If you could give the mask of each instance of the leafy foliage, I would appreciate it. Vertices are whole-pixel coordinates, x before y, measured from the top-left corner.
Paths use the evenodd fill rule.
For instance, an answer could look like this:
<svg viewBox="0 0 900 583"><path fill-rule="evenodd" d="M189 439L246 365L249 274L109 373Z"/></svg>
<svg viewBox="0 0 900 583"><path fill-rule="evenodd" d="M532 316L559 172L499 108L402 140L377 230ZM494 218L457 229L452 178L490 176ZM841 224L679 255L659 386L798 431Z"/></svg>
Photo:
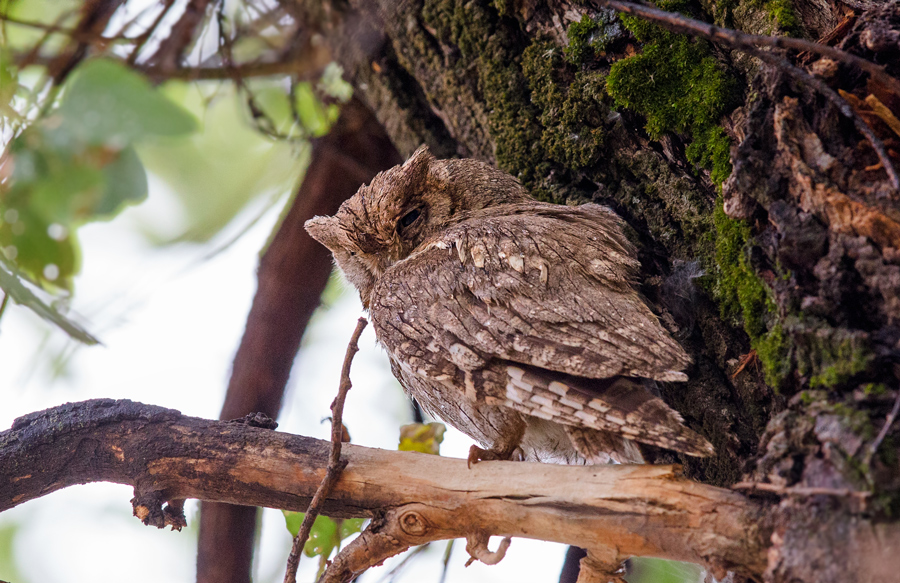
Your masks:
<svg viewBox="0 0 900 583"><path fill-rule="evenodd" d="M10 146L11 178L0 190L0 246L6 259L31 280L48 289L72 290L72 278L79 268L79 252L75 230L86 222L111 218L127 205L139 202L147 196L147 179L145 170L133 147L134 143L155 136L173 136L194 131L197 123L192 116L153 89L144 78L116 62L100 59L86 62L64 89L63 97L58 107L16 138Z"/></svg>
<svg viewBox="0 0 900 583"><path fill-rule="evenodd" d="M398 450L403 451L413 451L435 455L439 455L440 448L446 428L442 423L434 422L425 424L417 423L405 425L400 428L400 441L398 446Z"/></svg>
<svg viewBox="0 0 900 583"><path fill-rule="evenodd" d="M341 542L351 535L361 532L365 519L358 518L354 519L334 519L319 515L316 519L310 531L310 535L304 546L304 554L308 557L320 557L319 576L323 573L328 558L336 551L340 550ZM306 513L295 512L282 510L287 528L293 537L297 536Z"/></svg>

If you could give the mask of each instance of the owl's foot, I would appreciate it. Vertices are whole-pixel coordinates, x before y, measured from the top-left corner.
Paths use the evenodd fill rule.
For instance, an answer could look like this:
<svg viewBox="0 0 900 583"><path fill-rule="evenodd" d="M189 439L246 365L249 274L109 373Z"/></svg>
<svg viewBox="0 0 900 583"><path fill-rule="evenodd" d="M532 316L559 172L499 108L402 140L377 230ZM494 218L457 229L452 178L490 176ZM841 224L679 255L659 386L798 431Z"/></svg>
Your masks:
<svg viewBox="0 0 900 583"><path fill-rule="evenodd" d="M472 444L470 448L467 463L469 470L475 464L481 461L519 461L525 458L520 447L516 447L511 449L498 450L494 449L484 449Z"/></svg>

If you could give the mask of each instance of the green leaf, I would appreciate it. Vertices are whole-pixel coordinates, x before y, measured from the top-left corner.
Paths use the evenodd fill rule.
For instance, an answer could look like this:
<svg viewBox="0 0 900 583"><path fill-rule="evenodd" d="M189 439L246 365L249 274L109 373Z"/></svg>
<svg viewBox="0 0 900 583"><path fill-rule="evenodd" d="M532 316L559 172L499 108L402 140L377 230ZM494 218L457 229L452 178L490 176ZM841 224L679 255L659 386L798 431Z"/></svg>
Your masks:
<svg viewBox="0 0 900 583"><path fill-rule="evenodd" d="M11 262L34 282L48 289L71 289L72 279L78 268L80 255L77 240L69 229L57 223L48 222L27 206L15 207L0 205L0 250L7 260Z"/></svg>
<svg viewBox="0 0 900 583"><path fill-rule="evenodd" d="M623 578L629 583L699 583L703 581L703 568L696 564L646 557L635 557L629 560L631 564L628 574Z"/></svg>
<svg viewBox="0 0 900 583"><path fill-rule="evenodd" d="M323 555L327 558L338 545L341 539L337 538L338 528L336 522L328 517L319 515L316 519L310 532L309 537L304 546L304 554L309 557ZM287 511L283 510L287 527L292 537L296 537L299 531L306 513Z"/></svg>
<svg viewBox="0 0 900 583"><path fill-rule="evenodd" d="M282 511L283 515L284 515L287 528L292 537L296 537L298 534L305 516L305 513L283 510Z"/></svg>
<svg viewBox="0 0 900 583"><path fill-rule="evenodd" d="M328 558L334 550L339 548L342 540L354 534L361 532L365 518L334 520L328 517L319 515L316 519L310 532L310 536L304 547L304 554L309 557L320 556ZM299 532L305 513L295 512L283 510L287 528L292 537L296 537Z"/></svg>
<svg viewBox="0 0 900 583"><path fill-rule="evenodd" d="M301 82L296 85L295 92L295 101L298 115L305 129L313 136L318 137L327 134L331 125L337 118L339 112L337 107L326 107L316 95L311 84L307 82Z"/></svg>
<svg viewBox="0 0 900 583"><path fill-rule="evenodd" d="M317 85L319 90L343 103L349 101L353 94L353 86L343 79L343 68L335 62L327 64Z"/></svg>
<svg viewBox="0 0 900 583"><path fill-rule="evenodd" d="M360 518L356 518L352 519L345 519L338 521L340 525L340 535L342 540L354 534L361 532L366 519Z"/></svg>
<svg viewBox="0 0 900 583"><path fill-rule="evenodd" d="M0 221L0 240L6 259L14 263L23 274L46 289L70 289L78 267L78 243L68 234L87 221L111 218L126 205L145 200L148 189L146 172L131 143L152 136L173 136L192 131L197 126L193 116L152 88L145 79L118 63L98 58L83 64L67 87L60 108L30 127L11 143L12 175L8 183L0 185L0 220L10 214L11 220Z"/></svg>
<svg viewBox="0 0 900 583"><path fill-rule="evenodd" d="M254 98L256 103L273 123L276 130L282 134L287 134L294 123L293 115L291 111L289 98L287 93L280 86L267 86L254 91Z"/></svg>
<svg viewBox="0 0 900 583"><path fill-rule="evenodd" d="M73 322L45 303L30 290L25 285L13 272L7 271L4 266L0 264L0 288L12 298L15 302L28 308L44 319L56 325L74 339L88 345L99 344L98 340L79 325Z"/></svg>
<svg viewBox="0 0 900 583"><path fill-rule="evenodd" d="M426 424L416 423L405 425L400 428L400 439L398 450L403 451L413 451L435 455L439 455L440 448L446 428L442 423L433 422Z"/></svg>
<svg viewBox="0 0 900 583"><path fill-rule="evenodd" d="M14 551L15 540L22 524L10 521L0 525L0 580L7 581L23 581L25 580L17 568L17 563Z"/></svg>
<svg viewBox="0 0 900 583"><path fill-rule="evenodd" d="M195 130L197 126L195 118L154 89L145 78L117 62L105 59L93 59L81 66L66 90L59 111L68 130L79 139L91 144L103 144L122 149L133 141L149 136L172 136L186 134Z"/></svg>
<svg viewBox="0 0 900 583"><path fill-rule="evenodd" d="M13 19L50 25L57 25L63 28L71 28L77 23L82 5L82 0L11 0L0 2L4 10L4 14ZM44 30L7 21L5 25L6 36L2 39L11 49L19 51L28 51L47 34ZM51 34L42 47L44 54L52 55L56 53L72 39L63 32Z"/></svg>
<svg viewBox="0 0 900 583"><path fill-rule="evenodd" d="M308 150L265 138L247 123L241 101L237 95L220 92L212 104L207 103L201 91L209 88L207 83L201 86L187 86L181 83L166 84L165 91L192 112L204 112L202 130L191 135L149 140L138 145L137 150L148 171L163 180L178 198L184 209L187 227L183 233L174 235L170 232L147 232L148 237L164 243L174 240L206 241L220 231L255 197L270 196L274 199L293 188L306 163Z"/></svg>
<svg viewBox="0 0 900 583"><path fill-rule="evenodd" d="M102 196L92 213L97 216L112 216L120 211L126 204L136 204L143 201L147 197L148 189L148 183L146 173L143 165L133 147L128 147L120 152L115 161L102 168L105 179L105 189Z"/></svg>

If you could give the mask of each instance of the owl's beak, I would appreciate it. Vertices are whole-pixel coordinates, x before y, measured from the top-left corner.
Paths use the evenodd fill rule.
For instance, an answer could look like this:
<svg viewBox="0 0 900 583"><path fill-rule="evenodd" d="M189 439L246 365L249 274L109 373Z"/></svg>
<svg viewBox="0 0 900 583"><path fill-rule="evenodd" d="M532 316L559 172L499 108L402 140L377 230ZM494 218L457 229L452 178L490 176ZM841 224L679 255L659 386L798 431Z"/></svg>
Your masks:
<svg viewBox="0 0 900 583"><path fill-rule="evenodd" d="M336 217L317 216L305 222L304 227L311 237L325 246L332 250L339 248L338 235L338 222Z"/></svg>

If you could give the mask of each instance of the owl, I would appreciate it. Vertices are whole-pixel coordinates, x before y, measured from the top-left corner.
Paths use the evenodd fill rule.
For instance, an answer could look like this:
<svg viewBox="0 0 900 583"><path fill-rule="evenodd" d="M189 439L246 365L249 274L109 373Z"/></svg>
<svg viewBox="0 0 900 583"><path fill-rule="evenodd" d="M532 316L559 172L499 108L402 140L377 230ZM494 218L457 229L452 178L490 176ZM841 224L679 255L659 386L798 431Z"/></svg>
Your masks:
<svg viewBox="0 0 900 583"><path fill-rule="evenodd" d="M700 457L714 453L704 438L684 426L682 418L653 392L654 381L685 381L690 358L662 326L634 287L639 265L634 247L624 235L622 219L601 205L562 206L536 201L515 178L476 160L438 160L423 146L405 163L380 174L344 203L333 217L315 217L304 224L310 235L331 250L340 269L357 290L400 385L431 415L441 419L475 439L468 461L519 459L560 463L642 463L638 441Z"/></svg>

